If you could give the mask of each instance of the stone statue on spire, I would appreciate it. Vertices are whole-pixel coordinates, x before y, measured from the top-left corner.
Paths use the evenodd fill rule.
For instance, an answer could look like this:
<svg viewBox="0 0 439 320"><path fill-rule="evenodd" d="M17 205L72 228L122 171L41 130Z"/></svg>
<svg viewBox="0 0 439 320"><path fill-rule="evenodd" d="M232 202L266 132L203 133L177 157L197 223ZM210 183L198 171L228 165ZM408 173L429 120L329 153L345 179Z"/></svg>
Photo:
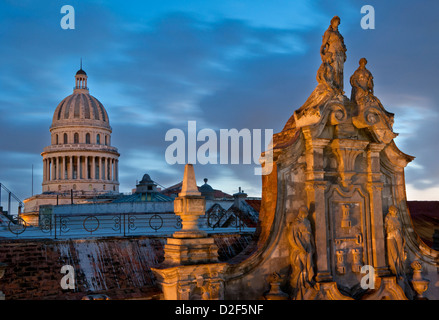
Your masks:
<svg viewBox="0 0 439 320"><path fill-rule="evenodd" d="M324 63L326 54L331 52L333 61L331 65L334 70L334 80L338 88L343 91L343 73L344 63L346 60L346 53L347 49L344 43L344 39L338 30L338 27L340 23L340 19L338 16L334 16L331 20L330 25L323 35L322 44L320 50L321 57Z"/></svg>
<svg viewBox="0 0 439 320"><path fill-rule="evenodd" d="M373 77L370 71L366 67L367 61L365 58L361 58L359 62L359 66L350 79L350 83L352 87L351 96L351 101L355 102L358 105L362 104L365 99L375 100L374 94L374 90Z"/></svg>

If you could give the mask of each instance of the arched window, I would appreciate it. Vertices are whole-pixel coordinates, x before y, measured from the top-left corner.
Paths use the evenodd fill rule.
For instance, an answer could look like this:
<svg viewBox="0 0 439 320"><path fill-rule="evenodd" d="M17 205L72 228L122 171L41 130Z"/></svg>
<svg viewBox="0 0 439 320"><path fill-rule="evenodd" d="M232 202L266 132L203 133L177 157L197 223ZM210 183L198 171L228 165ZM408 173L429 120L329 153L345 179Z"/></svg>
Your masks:
<svg viewBox="0 0 439 320"><path fill-rule="evenodd" d="M105 136L105 145L108 145L107 136Z"/></svg>
<svg viewBox="0 0 439 320"><path fill-rule="evenodd" d="M67 144L68 142L67 133L64 133L64 138L63 136L64 142L64 144Z"/></svg>
<svg viewBox="0 0 439 320"><path fill-rule="evenodd" d="M86 135L86 144L90 144L90 135L88 132Z"/></svg>
<svg viewBox="0 0 439 320"><path fill-rule="evenodd" d="M97 134L96 141L97 144L100 144L100 134Z"/></svg>
<svg viewBox="0 0 439 320"><path fill-rule="evenodd" d="M57 133L56 136L56 144L59 144L59 137Z"/></svg>
<svg viewBox="0 0 439 320"><path fill-rule="evenodd" d="M74 135L74 143L77 144L79 143L79 135L80 134L76 133Z"/></svg>

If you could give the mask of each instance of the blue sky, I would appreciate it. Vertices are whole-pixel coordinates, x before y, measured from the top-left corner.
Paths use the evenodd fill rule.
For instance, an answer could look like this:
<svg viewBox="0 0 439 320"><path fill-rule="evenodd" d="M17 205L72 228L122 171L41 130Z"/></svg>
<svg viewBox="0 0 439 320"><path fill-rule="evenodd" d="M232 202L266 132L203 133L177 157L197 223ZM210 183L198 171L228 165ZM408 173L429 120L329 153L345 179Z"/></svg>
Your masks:
<svg viewBox="0 0 439 320"><path fill-rule="evenodd" d="M395 113L394 130L400 134L395 142L402 151L417 158L406 170L407 195L410 200L439 200L439 167L436 160L439 156L438 98L436 57L439 50L437 38L439 4L432 1L372 1L346 0L330 1L244 0L202 1L198 0L126 1L58 1L2 0L0 4L0 181L24 200L31 192L31 166L34 165L34 193L41 192L42 172L41 150L50 143L49 129L55 108L62 99L71 93L81 56L89 79L90 93L101 101L107 110L113 130L112 143L120 152L120 191L129 192L147 171L160 185L169 186L180 181L183 175L183 165L167 165L164 155L169 142L164 139L167 130L174 128L186 129L188 120L196 120L199 129L272 129L278 133L293 112L303 104L316 85L315 75L320 63L319 49L322 36L334 14L341 17L340 30L345 39L348 58L345 65L345 92L350 95L349 77L356 70L360 57L366 57L375 82L375 92L389 112ZM250 196L260 196L261 178L253 175L254 165L196 165L196 175L200 185L205 177L213 187L229 193L235 193L240 185ZM360 25L362 5L374 5L376 17L375 30L363 30ZM67 3L75 8L75 30L62 30L60 8Z"/></svg>

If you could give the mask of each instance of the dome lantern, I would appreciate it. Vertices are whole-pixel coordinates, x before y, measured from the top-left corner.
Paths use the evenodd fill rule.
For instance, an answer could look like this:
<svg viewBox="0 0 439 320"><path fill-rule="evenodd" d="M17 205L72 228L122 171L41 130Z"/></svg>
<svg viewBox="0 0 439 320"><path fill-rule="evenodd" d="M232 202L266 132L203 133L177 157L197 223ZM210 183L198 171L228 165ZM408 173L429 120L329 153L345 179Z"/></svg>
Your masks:
<svg viewBox="0 0 439 320"><path fill-rule="evenodd" d="M75 76L75 82L74 93L88 93L89 91L87 85L87 78L88 78L86 73L82 68L82 57L81 59L80 68L77 72Z"/></svg>

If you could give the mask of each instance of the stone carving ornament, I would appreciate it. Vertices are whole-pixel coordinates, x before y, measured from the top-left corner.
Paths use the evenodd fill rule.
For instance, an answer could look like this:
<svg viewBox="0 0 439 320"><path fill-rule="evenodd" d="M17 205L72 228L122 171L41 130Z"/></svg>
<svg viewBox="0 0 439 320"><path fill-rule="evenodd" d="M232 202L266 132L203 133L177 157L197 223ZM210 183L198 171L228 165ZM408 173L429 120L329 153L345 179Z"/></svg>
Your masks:
<svg viewBox="0 0 439 320"><path fill-rule="evenodd" d="M400 279L404 279L406 274L405 269L406 252L405 251L405 240L402 233L402 225L397 214L398 212L397 208L393 205L389 207L389 212L385 219L385 226L387 237L387 248L388 260L391 271Z"/></svg>
<svg viewBox="0 0 439 320"><path fill-rule="evenodd" d="M290 245L290 260L292 271L290 282L293 289L293 298L302 300L307 290L313 287L314 270L313 257L315 250L313 235L310 223L308 219L308 208L304 206L299 209L299 210L296 218L291 222L289 230L288 238Z"/></svg>

